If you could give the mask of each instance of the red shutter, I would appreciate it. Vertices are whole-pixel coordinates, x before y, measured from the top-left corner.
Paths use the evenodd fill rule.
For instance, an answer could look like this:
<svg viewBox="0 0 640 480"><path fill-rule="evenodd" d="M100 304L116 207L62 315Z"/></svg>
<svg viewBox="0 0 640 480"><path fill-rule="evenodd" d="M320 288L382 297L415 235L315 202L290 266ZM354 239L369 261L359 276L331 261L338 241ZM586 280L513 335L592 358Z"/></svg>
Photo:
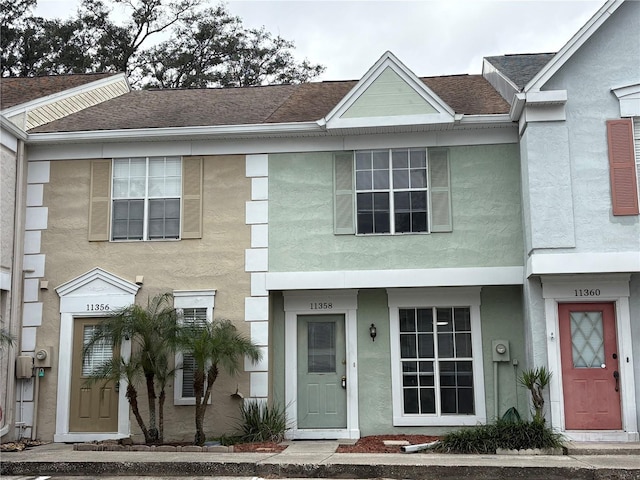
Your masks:
<svg viewBox="0 0 640 480"><path fill-rule="evenodd" d="M633 128L631 119L607 120L607 128L609 155L611 187L612 191L613 215L639 215L638 194L635 166L633 136Z"/></svg>

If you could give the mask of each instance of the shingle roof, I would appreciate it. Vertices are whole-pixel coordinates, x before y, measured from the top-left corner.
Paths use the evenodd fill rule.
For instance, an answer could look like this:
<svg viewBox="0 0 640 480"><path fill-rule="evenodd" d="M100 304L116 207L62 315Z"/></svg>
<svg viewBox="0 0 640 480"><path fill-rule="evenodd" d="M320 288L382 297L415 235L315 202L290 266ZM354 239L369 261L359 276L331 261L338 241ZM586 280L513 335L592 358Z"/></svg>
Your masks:
<svg viewBox="0 0 640 480"><path fill-rule="evenodd" d="M212 126L316 121L326 116L355 85L358 81L332 81L290 85L279 85L255 87L181 90L164 89L160 90L133 91L32 130L30 133L175 127ZM471 114L487 114L508 113L509 105L481 75L461 75L457 76L423 78L422 81L458 113Z"/></svg>
<svg viewBox="0 0 640 480"><path fill-rule="evenodd" d="M527 83L554 57L555 53L541 53L537 54L511 54L499 56L484 57L488 61L508 78L516 84L519 90L522 90Z"/></svg>
<svg viewBox="0 0 640 480"><path fill-rule="evenodd" d="M117 74L111 73L103 73L99 74L86 74L58 75L35 77L4 77L0 78L0 110L2 110L43 97L61 92L66 90L84 85Z"/></svg>

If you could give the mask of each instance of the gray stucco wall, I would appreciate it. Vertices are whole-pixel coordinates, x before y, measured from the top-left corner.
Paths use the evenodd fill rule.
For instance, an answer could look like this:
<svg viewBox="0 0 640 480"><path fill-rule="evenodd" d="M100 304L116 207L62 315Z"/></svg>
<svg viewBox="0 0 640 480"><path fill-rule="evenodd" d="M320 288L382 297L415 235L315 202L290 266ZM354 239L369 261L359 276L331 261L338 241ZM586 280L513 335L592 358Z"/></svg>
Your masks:
<svg viewBox="0 0 640 480"><path fill-rule="evenodd" d="M623 4L613 15L567 62L546 84L542 90L567 90L566 122L530 123L521 142L523 172L527 177L529 201L525 201L525 217L528 247L536 249L554 248L577 253L589 252L640 251L640 218L636 216L613 216L611 196L606 125L607 120L620 118L619 101L610 89L640 82L640 43L636 33L640 31L640 3L632 1Z"/></svg>

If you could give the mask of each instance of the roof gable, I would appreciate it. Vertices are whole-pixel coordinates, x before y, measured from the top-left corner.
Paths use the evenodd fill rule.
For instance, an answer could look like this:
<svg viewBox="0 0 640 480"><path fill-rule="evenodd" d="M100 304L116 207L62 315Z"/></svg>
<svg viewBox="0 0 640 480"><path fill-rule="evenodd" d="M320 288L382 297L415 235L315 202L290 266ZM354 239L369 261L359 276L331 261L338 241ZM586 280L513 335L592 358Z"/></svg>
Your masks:
<svg viewBox="0 0 640 480"><path fill-rule="evenodd" d="M454 123L454 110L390 52L386 52L342 100L331 111L324 119L327 129L338 128L350 128L421 124Z"/></svg>
<svg viewBox="0 0 640 480"><path fill-rule="evenodd" d="M547 82L601 26L619 7L623 4L624 0L608 0L598 11L562 48L526 85L523 90L526 92L540 90Z"/></svg>
<svg viewBox="0 0 640 480"><path fill-rule="evenodd" d="M134 284L100 268L97 267L63 284L56 288L56 292L62 297L70 296L77 297L91 297L98 294L103 295L135 295L139 289L139 285Z"/></svg>

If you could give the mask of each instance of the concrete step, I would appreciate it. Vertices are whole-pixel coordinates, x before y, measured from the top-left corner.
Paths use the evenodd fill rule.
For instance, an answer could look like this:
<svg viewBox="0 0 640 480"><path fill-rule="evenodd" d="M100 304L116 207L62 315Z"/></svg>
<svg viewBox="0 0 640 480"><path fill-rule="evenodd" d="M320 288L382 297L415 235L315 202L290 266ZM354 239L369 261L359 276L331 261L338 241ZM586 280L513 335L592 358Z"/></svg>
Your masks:
<svg viewBox="0 0 640 480"><path fill-rule="evenodd" d="M608 442L569 442L565 445L567 450L567 455L576 456L587 455L585 456L600 455L640 455L640 442L630 443Z"/></svg>

